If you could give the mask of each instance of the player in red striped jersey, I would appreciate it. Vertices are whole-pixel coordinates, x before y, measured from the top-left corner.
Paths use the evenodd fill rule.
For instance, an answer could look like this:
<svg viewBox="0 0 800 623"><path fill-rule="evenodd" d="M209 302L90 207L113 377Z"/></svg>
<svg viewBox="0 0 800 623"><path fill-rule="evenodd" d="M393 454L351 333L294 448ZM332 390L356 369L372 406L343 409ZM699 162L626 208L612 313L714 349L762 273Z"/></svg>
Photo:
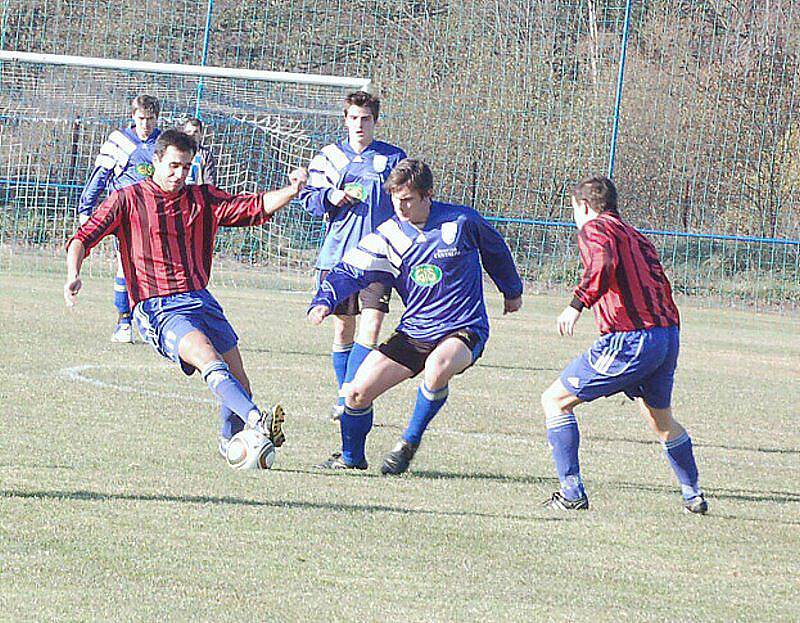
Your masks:
<svg viewBox="0 0 800 623"><path fill-rule="evenodd" d="M308 178L304 168L290 172L288 186L271 192L233 196L210 185L185 185L196 147L193 140L179 130L167 130L160 135L155 145L153 177L113 192L69 240L67 251L67 277L63 292L67 305L72 307L81 288L80 269L86 255L104 236L116 234L135 318L146 339L164 356L180 364L184 372L189 375L198 370L220 403L222 424L220 451L224 453L228 439L246 424L263 427L276 446L283 444L282 409L277 405L272 414L264 417L252 401L249 383L237 344L239 339L225 317L220 305L206 289L210 274L215 237L219 226L240 227L262 224L296 197Z"/></svg>
<svg viewBox="0 0 800 623"><path fill-rule="evenodd" d="M564 510L585 510L589 506L579 467L578 452L580 438L574 411L577 405L621 392L638 402L643 415L660 440L681 487L685 511L704 515L709 507L698 485L698 475L691 440L687 432L672 416L671 397L679 348L679 314L673 299L670 285L654 247L644 236L620 217L617 202L617 191L612 181L604 176L582 180L573 190L571 199L574 219L579 229L578 244L584 271L571 303L560 314L557 323L559 334L571 336L583 308L592 307L601 336L588 351L573 360L542 395L548 437L561 486L546 502L547 506Z"/></svg>

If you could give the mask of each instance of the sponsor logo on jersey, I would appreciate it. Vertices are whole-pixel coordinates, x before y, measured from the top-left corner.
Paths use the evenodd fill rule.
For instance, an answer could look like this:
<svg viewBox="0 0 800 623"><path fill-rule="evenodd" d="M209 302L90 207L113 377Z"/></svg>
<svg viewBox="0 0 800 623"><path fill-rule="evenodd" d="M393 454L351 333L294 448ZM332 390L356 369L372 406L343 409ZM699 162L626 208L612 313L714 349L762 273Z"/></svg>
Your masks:
<svg viewBox="0 0 800 623"><path fill-rule="evenodd" d="M378 173L382 173L386 168L388 164L388 159L386 155L376 154L373 158L373 167L374 171Z"/></svg>
<svg viewBox="0 0 800 623"><path fill-rule="evenodd" d="M445 243L449 245L454 243L456 238L458 227L457 221L450 221L442 224L441 229L441 235L442 239Z"/></svg>
<svg viewBox="0 0 800 623"><path fill-rule="evenodd" d="M420 286L425 287L431 287L441 281L443 275L441 270L438 266L431 264L423 264L413 268L410 273L410 275L413 281Z"/></svg>
<svg viewBox="0 0 800 623"><path fill-rule="evenodd" d="M434 254L434 259L439 259L459 256L461 253L459 249L455 247L449 247L451 248L438 249Z"/></svg>
<svg viewBox="0 0 800 623"><path fill-rule="evenodd" d="M366 189L359 183L352 182L344 185L344 191L350 196L355 198L359 201L363 201L366 199L367 195Z"/></svg>
<svg viewBox="0 0 800 623"><path fill-rule="evenodd" d="M135 168L136 172L143 177L152 177L154 173L154 166L149 163L138 163Z"/></svg>

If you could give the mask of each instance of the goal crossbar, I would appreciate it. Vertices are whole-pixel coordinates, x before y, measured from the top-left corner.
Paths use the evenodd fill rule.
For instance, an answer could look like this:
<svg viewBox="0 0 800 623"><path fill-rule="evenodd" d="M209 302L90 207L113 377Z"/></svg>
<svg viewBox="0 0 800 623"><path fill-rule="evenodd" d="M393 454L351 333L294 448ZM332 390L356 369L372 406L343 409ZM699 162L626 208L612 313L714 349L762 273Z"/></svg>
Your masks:
<svg viewBox="0 0 800 623"><path fill-rule="evenodd" d="M205 77L231 78L258 81L350 88L357 90L369 91L371 84L370 79L291 72L282 72L198 65L191 65L171 63L163 63L94 57L35 53L10 50L0 50L0 62L6 61L79 67L83 67L163 74Z"/></svg>

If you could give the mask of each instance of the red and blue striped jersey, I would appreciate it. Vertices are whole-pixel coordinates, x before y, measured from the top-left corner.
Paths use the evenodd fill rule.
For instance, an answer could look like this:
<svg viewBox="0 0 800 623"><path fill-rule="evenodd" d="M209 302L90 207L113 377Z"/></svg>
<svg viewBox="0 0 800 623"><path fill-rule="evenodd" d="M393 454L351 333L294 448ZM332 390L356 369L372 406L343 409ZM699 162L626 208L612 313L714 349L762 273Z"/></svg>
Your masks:
<svg viewBox="0 0 800 623"><path fill-rule="evenodd" d="M268 220L263 210L262 194L233 195L209 185L191 185L173 193L166 192L149 179L125 187L111 194L94 212L91 217L70 240L80 240L88 252L105 236L113 234L118 238L120 255L132 305L150 298L204 289L209 281L215 237L219 227L241 227L261 224Z"/></svg>
<svg viewBox="0 0 800 623"><path fill-rule="evenodd" d="M585 223L579 232L578 241L581 261L584 269L579 285L574 290L575 301L586 307L592 307L601 335L612 332L639 330L655 327L680 326L679 313L672 296L671 287L652 243L632 226L624 222L616 212L608 211Z"/></svg>

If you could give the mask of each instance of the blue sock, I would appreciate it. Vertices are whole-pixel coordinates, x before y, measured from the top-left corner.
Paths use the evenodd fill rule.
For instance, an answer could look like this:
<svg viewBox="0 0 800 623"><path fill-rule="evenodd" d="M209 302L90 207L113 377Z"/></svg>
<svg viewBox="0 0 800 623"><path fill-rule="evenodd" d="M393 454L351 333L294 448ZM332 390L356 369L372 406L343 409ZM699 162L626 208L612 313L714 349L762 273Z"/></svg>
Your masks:
<svg viewBox="0 0 800 623"><path fill-rule="evenodd" d="M258 414L258 409L240 383L231 373L227 364L222 361L215 361L201 371L203 379L222 406L226 407L240 418L243 423L247 422L249 414L254 411Z"/></svg>
<svg viewBox="0 0 800 623"><path fill-rule="evenodd" d="M586 495L580 473L578 454L580 437L577 421L574 414L570 413L546 418L547 438L549 443L561 486L561 492L568 500L575 500Z"/></svg>
<svg viewBox="0 0 800 623"><path fill-rule="evenodd" d="M435 390L430 390L423 381L419 386L414 411L407 427L402 437L407 441L413 444L419 444L423 434L430 422L440 410L446 401L448 396L448 386Z"/></svg>
<svg viewBox="0 0 800 623"><path fill-rule="evenodd" d="M226 439L230 439L244 428L244 423L239 416L234 413L231 409L224 405L221 405L219 410L220 436Z"/></svg>
<svg viewBox="0 0 800 623"><path fill-rule="evenodd" d="M355 342L350 353L347 363L347 367L344 379L344 383L349 383L353 380L360 365L373 349L373 346L364 345L358 342Z"/></svg>
<svg viewBox="0 0 800 623"><path fill-rule="evenodd" d="M119 314L127 314L128 318L121 319L121 322L129 322L130 308L126 285L126 281L124 277L115 277L114 288L114 305Z"/></svg>
<svg viewBox="0 0 800 623"><path fill-rule="evenodd" d="M340 344L334 343L332 349L332 363L338 388L340 391L345 380L348 362L353 346L352 342L348 344ZM344 398L337 393L337 404L344 405Z"/></svg>
<svg viewBox="0 0 800 623"><path fill-rule="evenodd" d="M356 409L345 405L344 413L340 419L342 443L342 456L347 465L355 465L365 460L365 448L366 438L373 425L373 410L372 405L364 409Z"/></svg>
<svg viewBox="0 0 800 623"><path fill-rule="evenodd" d="M670 464L679 481L684 499L688 500L701 494L698 484L698 472L694 456L692 443L689 434L685 432L675 439L662 443Z"/></svg>

